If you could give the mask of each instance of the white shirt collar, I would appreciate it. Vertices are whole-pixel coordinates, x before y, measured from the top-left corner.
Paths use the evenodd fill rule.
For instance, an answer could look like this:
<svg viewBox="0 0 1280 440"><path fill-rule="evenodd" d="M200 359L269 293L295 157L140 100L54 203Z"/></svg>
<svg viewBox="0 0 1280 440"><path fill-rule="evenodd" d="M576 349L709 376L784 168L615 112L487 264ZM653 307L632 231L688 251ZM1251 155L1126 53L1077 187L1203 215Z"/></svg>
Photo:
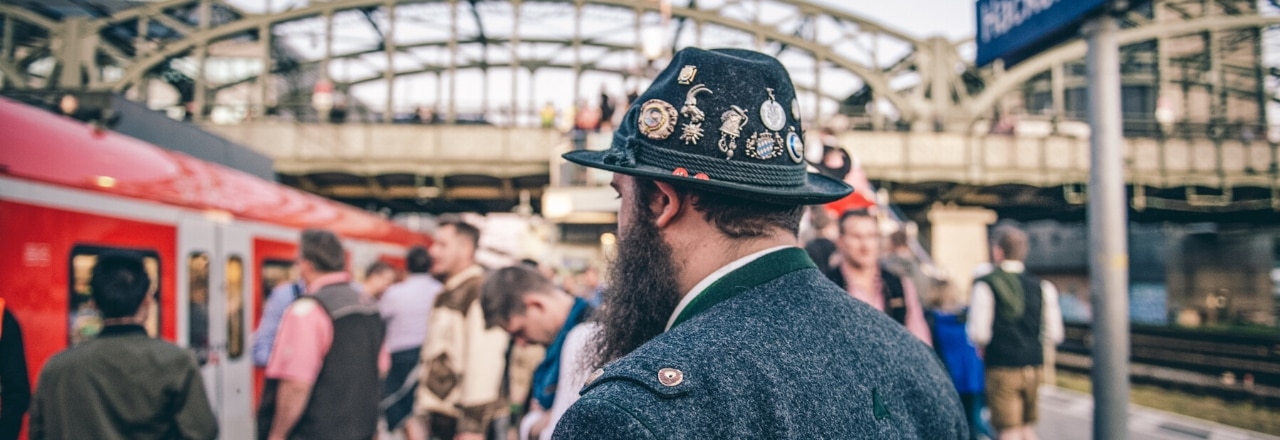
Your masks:
<svg viewBox="0 0 1280 440"><path fill-rule="evenodd" d="M1013 273L1021 273L1025 271L1025 266L1023 262L1014 260L1004 260L999 264L1001 268L1006 272Z"/></svg>
<svg viewBox="0 0 1280 440"><path fill-rule="evenodd" d="M713 283L729 273L750 263L759 258L772 252L794 246L786 245L782 245L762 250L743 257L732 262L714 271L698 283L688 292L683 297L674 310L668 321L664 331L670 330L679 315L690 303Z"/></svg>

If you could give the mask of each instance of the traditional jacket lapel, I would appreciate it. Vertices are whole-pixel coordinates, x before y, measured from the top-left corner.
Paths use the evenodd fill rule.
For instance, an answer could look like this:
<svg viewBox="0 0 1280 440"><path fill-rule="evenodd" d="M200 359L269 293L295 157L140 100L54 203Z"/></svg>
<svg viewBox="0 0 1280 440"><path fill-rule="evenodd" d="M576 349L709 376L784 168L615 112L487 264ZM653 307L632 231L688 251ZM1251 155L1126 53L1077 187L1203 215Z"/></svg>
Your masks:
<svg viewBox="0 0 1280 440"><path fill-rule="evenodd" d="M726 275L713 283L693 300L679 315L672 326L673 328L720 303L733 297L742 292L798 270L817 267L803 250L795 247L789 247L765 255Z"/></svg>

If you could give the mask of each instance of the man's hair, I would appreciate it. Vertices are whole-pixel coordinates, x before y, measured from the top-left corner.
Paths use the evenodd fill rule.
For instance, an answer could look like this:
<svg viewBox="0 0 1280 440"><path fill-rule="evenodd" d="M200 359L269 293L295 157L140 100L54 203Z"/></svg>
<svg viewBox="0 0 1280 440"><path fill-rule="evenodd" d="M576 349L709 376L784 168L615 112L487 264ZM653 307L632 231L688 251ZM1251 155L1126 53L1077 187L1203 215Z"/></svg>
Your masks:
<svg viewBox="0 0 1280 440"><path fill-rule="evenodd" d="M145 270L142 256L136 252L118 251L109 251L100 254L92 271L90 283L91 294L95 303L103 318L113 318L130 317L137 313L151 286L151 281Z"/></svg>
<svg viewBox="0 0 1280 440"><path fill-rule="evenodd" d="M395 267L394 267L387 263L382 261L375 261L366 268L364 275L366 279L385 271L395 271Z"/></svg>
<svg viewBox="0 0 1280 440"><path fill-rule="evenodd" d="M477 250L480 236L480 232L478 228L460 219L452 219L439 222L439 227L452 226L456 234L464 236L468 238L472 246L472 250Z"/></svg>
<svg viewBox="0 0 1280 440"><path fill-rule="evenodd" d="M906 247L908 244L908 238L906 233L903 229L899 229L890 234L889 238L891 246L896 247Z"/></svg>
<svg viewBox="0 0 1280 440"><path fill-rule="evenodd" d="M717 193L689 188L676 184L672 184L677 192L694 198L693 207L702 213L705 220L714 225L724 234L731 238L738 239L763 237L769 233L771 228L778 228L788 231L793 235L798 235L800 220L804 209L804 205L781 205L749 200ZM636 177L636 199L643 202L640 206L646 206L657 190L656 183L651 179Z"/></svg>
<svg viewBox="0 0 1280 440"><path fill-rule="evenodd" d="M545 294L555 291L556 287L542 274L535 269L524 265L516 265L500 269L489 275L482 286L481 295L481 304L485 321L488 327L505 324L510 317L525 312L525 307L522 299L524 295L533 294Z"/></svg>
<svg viewBox="0 0 1280 440"><path fill-rule="evenodd" d="M854 218L865 218L870 219L878 225L879 219L867 209L851 209L844 212L840 217L838 224L838 230L842 236L845 232L845 223L847 219Z"/></svg>
<svg viewBox="0 0 1280 440"><path fill-rule="evenodd" d="M406 267L408 272L413 274L428 273L434 261L426 248L418 245L410 247L406 257Z"/></svg>
<svg viewBox="0 0 1280 440"><path fill-rule="evenodd" d="M811 205L808 209L810 216L810 223L813 228L819 230L826 228L832 221L831 217L825 208L819 205Z"/></svg>
<svg viewBox="0 0 1280 440"><path fill-rule="evenodd" d="M1015 226L1008 224L996 226L993 232L993 246L998 248L1003 252L1005 260L1024 261L1028 253L1028 237L1026 233Z"/></svg>
<svg viewBox="0 0 1280 440"><path fill-rule="evenodd" d="M307 261L311 262L315 269L320 272L339 272L345 268L345 253L342 245L337 236L330 231L319 229L307 229L302 232L300 245L302 258Z"/></svg>

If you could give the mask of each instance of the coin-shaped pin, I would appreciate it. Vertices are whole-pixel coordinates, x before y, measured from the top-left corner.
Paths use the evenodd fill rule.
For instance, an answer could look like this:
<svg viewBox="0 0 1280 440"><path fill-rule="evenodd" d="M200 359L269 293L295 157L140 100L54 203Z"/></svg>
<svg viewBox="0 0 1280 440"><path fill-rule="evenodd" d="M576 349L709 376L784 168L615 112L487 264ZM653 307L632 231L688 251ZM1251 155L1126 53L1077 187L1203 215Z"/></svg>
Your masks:
<svg viewBox="0 0 1280 440"><path fill-rule="evenodd" d="M664 101L656 99L651 99L643 104L638 119L638 124L640 132L650 139L657 140L663 140L670 136L675 130L678 113L674 106Z"/></svg>
<svg viewBox="0 0 1280 440"><path fill-rule="evenodd" d="M773 88L768 89L769 99L760 105L760 116L762 121L766 128L773 131L780 131L786 125L786 113L782 106L774 99Z"/></svg>
<svg viewBox="0 0 1280 440"><path fill-rule="evenodd" d="M796 163L801 163L804 158L804 146L801 137L793 130L788 132L786 140L787 152L792 161Z"/></svg>

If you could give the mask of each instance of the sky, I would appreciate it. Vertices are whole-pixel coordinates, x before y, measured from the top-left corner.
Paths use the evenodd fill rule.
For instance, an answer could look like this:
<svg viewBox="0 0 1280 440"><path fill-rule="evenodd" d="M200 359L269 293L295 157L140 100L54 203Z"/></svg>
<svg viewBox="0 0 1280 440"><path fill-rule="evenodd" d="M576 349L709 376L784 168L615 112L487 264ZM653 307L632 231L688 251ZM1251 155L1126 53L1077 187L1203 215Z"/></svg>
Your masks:
<svg viewBox="0 0 1280 440"><path fill-rule="evenodd" d="M941 35L953 40L972 37L976 26L975 13L975 2L971 0L813 0L814 2L838 8L871 18L905 31L917 37L925 37Z"/></svg>

